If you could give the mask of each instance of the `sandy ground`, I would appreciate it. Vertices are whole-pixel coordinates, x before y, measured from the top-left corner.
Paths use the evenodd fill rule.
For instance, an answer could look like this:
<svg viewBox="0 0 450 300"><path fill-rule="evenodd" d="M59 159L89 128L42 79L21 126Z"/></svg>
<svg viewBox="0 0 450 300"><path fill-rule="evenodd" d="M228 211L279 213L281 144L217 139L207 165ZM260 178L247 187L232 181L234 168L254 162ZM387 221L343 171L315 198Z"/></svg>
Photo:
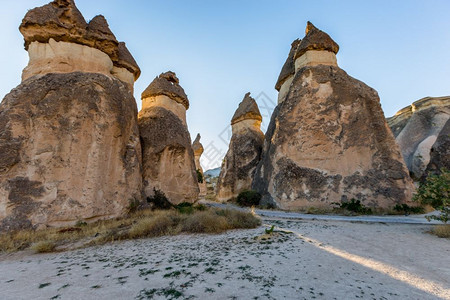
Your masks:
<svg viewBox="0 0 450 300"><path fill-rule="evenodd" d="M62 253L36 255L24 254L0 257L0 299L270 299L450 299L450 240L437 238L426 233L431 225L363 223L316 220L286 220L264 219L265 224L283 228L286 232L276 232L266 239L262 239L265 228L232 231L219 235L186 235L125 242Z"/></svg>

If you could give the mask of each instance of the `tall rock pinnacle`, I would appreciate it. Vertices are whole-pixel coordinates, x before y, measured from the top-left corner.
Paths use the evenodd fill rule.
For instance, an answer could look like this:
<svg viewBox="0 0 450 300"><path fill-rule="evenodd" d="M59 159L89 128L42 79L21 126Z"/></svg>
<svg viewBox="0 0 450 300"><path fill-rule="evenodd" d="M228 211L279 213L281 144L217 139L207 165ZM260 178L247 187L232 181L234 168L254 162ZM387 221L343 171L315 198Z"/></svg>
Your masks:
<svg viewBox="0 0 450 300"><path fill-rule="evenodd" d="M231 121L232 129L232 137L230 142L229 149L225 157L219 177L217 187L217 199L220 201L226 201L237 197L240 192L250 189L254 172L259 161L264 140L264 135L260 129L262 118L259 109L255 100L247 92L235 113Z"/></svg>
<svg viewBox="0 0 450 300"><path fill-rule="evenodd" d="M199 194L199 188L193 149L192 150L190 136L186 122L186 111L189 107L189 102L184 90L179 84L179 80L174 72L169 71L156 77L142 94L142 109L139 113L139 127L143 151L143 173L145 193L147 197L153 196L154 189L163 191L171 202L177 204L183 202L196 202Z"/></svg>

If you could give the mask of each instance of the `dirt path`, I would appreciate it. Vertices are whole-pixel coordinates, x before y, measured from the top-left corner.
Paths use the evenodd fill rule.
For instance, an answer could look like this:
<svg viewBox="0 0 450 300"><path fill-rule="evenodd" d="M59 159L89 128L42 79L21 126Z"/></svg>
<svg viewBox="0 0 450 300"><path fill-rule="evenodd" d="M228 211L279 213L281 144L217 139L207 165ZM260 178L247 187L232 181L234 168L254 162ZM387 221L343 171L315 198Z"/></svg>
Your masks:
<svg viewBox="0 0 450 300"><path fill-rule="evenodd" d="M432 236L426 233L430 225L359 223L313 220L303 221L293 220L265 220L266 225L274 225L286 232L275 232L268 240L261 239L265 227L252 230L234 231L219 235L189 235L132 241L62 253L42 255L27 255L21 258L3 257L0 263L0 283L1 299L332 299L450 299L450 241Z"/></svg>

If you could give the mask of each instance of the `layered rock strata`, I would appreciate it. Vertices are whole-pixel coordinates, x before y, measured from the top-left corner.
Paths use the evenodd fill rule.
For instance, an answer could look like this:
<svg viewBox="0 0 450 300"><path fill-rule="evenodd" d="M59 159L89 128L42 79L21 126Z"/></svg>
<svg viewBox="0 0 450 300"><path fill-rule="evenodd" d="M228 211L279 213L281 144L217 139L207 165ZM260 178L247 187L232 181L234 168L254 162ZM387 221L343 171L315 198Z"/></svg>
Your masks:
<svg viewBox="0 0 450 300"><path fill-rule="evenodd" d="M413 187L399 150L384 118L377 92L363 83L351 77L337 66L336 55L340 47L325 33L321 31L308 22L305 36L298 45L294 56L295 73L286 96L275 109L266 135L262 158L257 168L252 187L263 195L263 204L272 204L284 209L299 209L313 207L330 208L332 203L348 201L353 198L361 200L363 204L372 207L391 207L398 203L404 203L410 200Z"/></svg>
<svg viewBox="0 0 450 300"><path fill-rule="evenodd" d="M143 174L145 194L148 198L153 195L155 189L163 191L172 203L177 204L184 202L194 202L198 200L199 190L194 155L191 145L191 141L186 122L186 111L189 107L189 101L175 73L169 71L158 76L153 81L142 94L142 109L139 113L138 119L143 153Z"/></svg>
<svg viewBox="0 0 450 300"><path fill-rule="evenodd" d="M450 117L450 97L426 97L415 102L411 105L402 109L394 116L387 119L389 125L396 138L397 143L399 144L402 155L413 178L418 179L426 177L428 172L439 173L439 170L443 167L449 168L450 161L449 150L444 146L449 144L448 125Z"/></svg>
<svg viewBox="0 0 450 300"><path fill-rule="evenodd" d="M257 165L260 159L262 148L264 141L264 135L260 129L262 118L257 104L253 98L247 93L235 113L231 121L232 131L232 136L229 147L222 166L217 185L217 200L222 201L226 201L237 197L240 192L251 189L252 180Z"/></svg>
<svg viewBox="0 0 450 300"><path fill-rule="evenodd" d="M103 69L105 65L115 68L109 53L99 50L103 37L112 39L104 17L97 17L87 25L72 1L55 1L47 5L29 11L23 21L20 29L25 38L26 47L30 52L30 63L24 72L24 81L4 98L0 106L0 231L39 227L72 225L80 220L89 221L121 216L125 213L131 201L140 200L142 187L141 164L141 150L137 122L137 106L128 85ZM85 39L83 45L79 41L80 35Z"/></svg>
<svg viewBox="0 0 450 300"><path fill-rule="evenodd" d="M207 192L206 182L204 177L204 173L200 162L201 155L203 154L204 150L203 146L200 141L201 137L200 134L198 134L192 145L192 148L194 153L195 165L198 177L199 186L200 192L199 196L203 197L206 196Z"/></svg>
<svg viewBox="0 0 450 300"><path fill-rule="evenodd" d="M115 77L125 82L132 89L135 81L140 75L140 70L136 62L123 42L119 43L111 31L105 18L101 15L94 17L88 24L72 0L56 0L46 5L30 10L24 18L19 28L25 39L25 48L29 54L29 65L23 70L22 81L36 75L44 75L50 73L66 73L80 71L80 72L99 73Z"/></svg>

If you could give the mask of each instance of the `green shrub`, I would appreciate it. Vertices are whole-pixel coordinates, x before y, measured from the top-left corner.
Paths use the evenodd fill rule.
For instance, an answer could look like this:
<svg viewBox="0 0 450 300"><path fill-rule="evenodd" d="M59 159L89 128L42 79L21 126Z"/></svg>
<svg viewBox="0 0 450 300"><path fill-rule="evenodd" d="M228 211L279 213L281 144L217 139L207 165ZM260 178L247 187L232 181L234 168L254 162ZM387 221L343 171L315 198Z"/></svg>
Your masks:
<svg viewBox="0 0 450 300"><path fill-rule="evenodd" d="M260 205L259 204L262 197L258 192L252 190L248 190L240 193L237 198L237 203L241 206L246 206L248 207Z"/></svg>
<svg viewBox="0 0 450 300"><path fill-rule="evenodd" d="M197 177L198 183L202 183L204 182L204 178L203 175L199 169L196 170L197 174Z"/></svg>
<svg viewBox="0 0 450 300"><path fill-rule="evenodd" d="M147 202L151 204L153 204L153 209L161 209L166 210L172 208L172 205L168 199L162 191L155 188L152 190L154 191L154 195L150 197L147 197Z"/></svg>
<svg viewBox="0 0 450 300"><path fill-rule="evenodd" d="M372 210L371 209L366 207L362 204L360 200L355 200L357 199L353 198L348 202L344 202L340 203L340 208L345 209L351 212L359 213L364 214L372 214Z"/></svg>
<svg viewBox="0 0 450 300"><path fill-rule="evenodd" d="M444 222L442 223L447 223L449 219L450 207L450 172L444 168L443 168L440 175L429 175L426 181L422 182L419 187L416 194L414 196L413 200L419 202L424 205L430 205L434 208L440 211L440 215L436 216L429 216L425 217L430 221L432 219L438 220Z"/></svg>
<svg viewBox="0 0 450 300"><path fill-rule="evenodd" d="M406 214L406 215L411 213L413 214L417 214L424 213L424 208L420 206L410 206L406 204L398 204L394 206L394 210L398 212L402 212Z"/></svg>
<svg viewBox="0 0 450 300"><path fill-rule="evenodd" d="M175 209L182 214L192 214L195 210L195 209L192 203L187 202L183 202L179 204L174 206Z"/></svg>

